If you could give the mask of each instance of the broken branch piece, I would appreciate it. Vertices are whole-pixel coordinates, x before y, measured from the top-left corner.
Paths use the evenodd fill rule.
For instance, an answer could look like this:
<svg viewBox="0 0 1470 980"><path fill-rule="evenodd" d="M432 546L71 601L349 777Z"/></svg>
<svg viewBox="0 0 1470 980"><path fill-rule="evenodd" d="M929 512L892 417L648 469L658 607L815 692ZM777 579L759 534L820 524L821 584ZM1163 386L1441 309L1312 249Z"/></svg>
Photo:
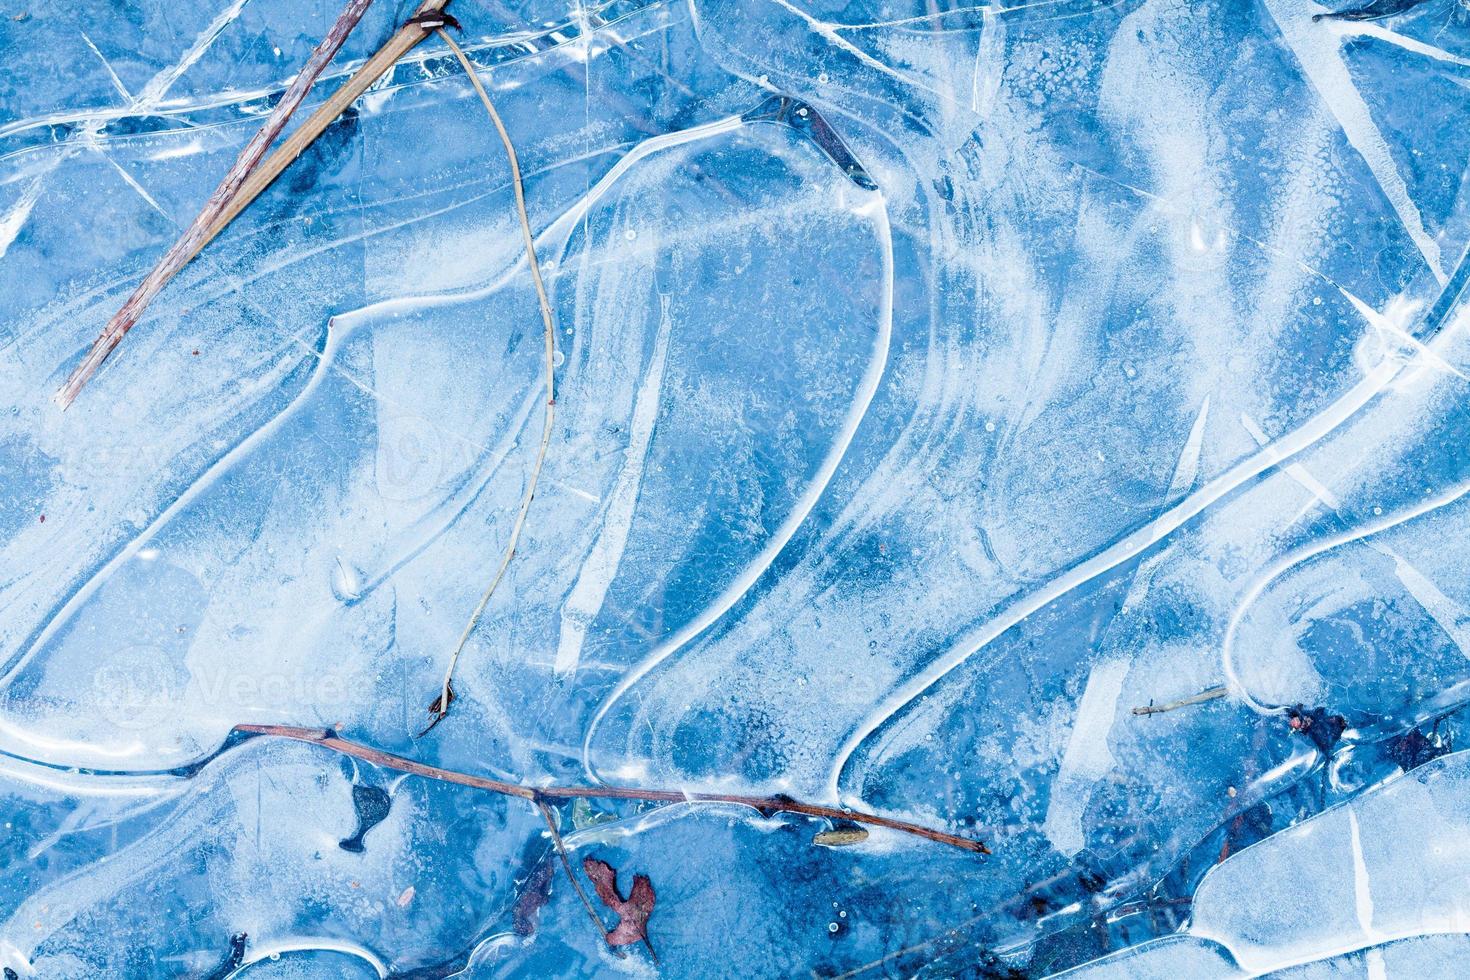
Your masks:
<svg viewBox="0 0 1470 980"><path fill-rule="evenodd" d="M631 800L658 803L729 803L750 807L764 814L787 812L871 826L879 826L979 854L991 853L984 843L891 817L827 805L804 802L780 795L770 797L611 786L565 786L531 787L428 765L344 739L331 730L275 725L239 724L232 731L244 734L284 738L317 745L383 767L518 798L539 806L542 802L583 798Z"/></svg>
<svg viewBox="0 0 1470 980"><path fill-rule="evenodd" d="M1142 716L1163 713L1184 707L1207 702L1225 697L1228 692L1226 686L1211 688L1192 696L1158 705L1151 704L1133 708L1132 714Z"/></svg>

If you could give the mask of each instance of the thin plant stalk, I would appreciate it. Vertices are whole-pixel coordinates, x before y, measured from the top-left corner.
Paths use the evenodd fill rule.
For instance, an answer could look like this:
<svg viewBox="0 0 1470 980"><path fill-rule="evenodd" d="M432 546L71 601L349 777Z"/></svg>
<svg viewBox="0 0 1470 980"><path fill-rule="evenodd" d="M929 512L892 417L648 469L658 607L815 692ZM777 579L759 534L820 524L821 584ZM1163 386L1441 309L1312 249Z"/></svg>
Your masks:
<svg viewBox="0 0 1470 980"><path fill-rule="evenodd" d="M420 735L426 734L446 716L453 699L451 683L460 656L506 572L516 552L549 450L554 419L555 397L554 363L555 349L555 321L539 265L525 200L522 176L513 142L471 62L460 47L441 27L436 31L460 62L486 110L502 143L507 155L516 205L529 267L539 304L544 327L544 360L546 403L539 446L507 545L497 569L466 624L449 658L438 698L429 707L431 721Z"/></svg>

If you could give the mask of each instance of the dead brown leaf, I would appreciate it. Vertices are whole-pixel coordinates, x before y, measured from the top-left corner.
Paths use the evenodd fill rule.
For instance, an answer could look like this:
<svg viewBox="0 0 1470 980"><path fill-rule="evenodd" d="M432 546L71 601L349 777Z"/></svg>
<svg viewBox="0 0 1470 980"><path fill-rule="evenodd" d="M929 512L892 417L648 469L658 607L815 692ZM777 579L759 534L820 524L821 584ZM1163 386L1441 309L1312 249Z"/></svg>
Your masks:
<svg viewBox="0 0 1470 980"><path fill-rule="evenodd" d="M655 903L655 893L649 877L635 874L632 890L627 900L622 897L617 886L617 871L608 863L588 856L583 861L583 870L592 881L598 898L620 917L617 925L606 937L610 946L619 946L648 941L646 927Z"/></svg>

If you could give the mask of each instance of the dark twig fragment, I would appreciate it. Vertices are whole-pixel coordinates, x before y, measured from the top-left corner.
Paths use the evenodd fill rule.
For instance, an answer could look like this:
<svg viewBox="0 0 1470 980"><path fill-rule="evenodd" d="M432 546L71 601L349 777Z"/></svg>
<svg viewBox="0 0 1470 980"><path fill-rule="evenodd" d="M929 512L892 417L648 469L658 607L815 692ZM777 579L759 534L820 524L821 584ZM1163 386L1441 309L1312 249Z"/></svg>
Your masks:
<svg viewBox="0 0 1470 980"><path fill-rule="evenodd" d="M616 946L610 934L572 868L568 854L556 824L555 814L547 804L537 798L534 802L546 822L554 847L569 880L587 912L604 940L611 946Z"/></svg>
<svg viewBox="0 0 1470 980"><path fill-rule="evenodd" d="M340 738L333 730L276 725L236 724L233 733L284 738L317 745L386 768L519 798L536 805L544 801L582 798L631 800L658 803L727 803L750 807L765 815L782 812L883 827L978 854L991 853L982 842L883 815L797 800L787 796L765 797L735 794L704 793L648 788L607 786L554 786L535 788L425 764Z"/></svg>

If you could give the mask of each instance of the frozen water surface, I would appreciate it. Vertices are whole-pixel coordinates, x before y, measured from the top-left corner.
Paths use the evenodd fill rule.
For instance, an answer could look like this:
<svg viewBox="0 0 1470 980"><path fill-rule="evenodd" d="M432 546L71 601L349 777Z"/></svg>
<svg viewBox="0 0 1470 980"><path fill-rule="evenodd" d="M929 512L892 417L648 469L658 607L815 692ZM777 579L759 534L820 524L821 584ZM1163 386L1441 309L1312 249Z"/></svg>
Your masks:
<svg viewBox="0 0 1470 980"><path fill-rule="evenodd" d="M1470 696L1470 262L1470 14L1462 0L1375 3L1369 19L1338 19L1310 0L961 3L779 0L455 1L458 32L519 151L530 221L556 320L556 416L548 459L513 563L462 654L448 717L422 737L449 655L509 540L543 424L542 331L503 149L462 69L437 37L412 50L170 285L70 410L50 398L113 312L194 215L336 16L335 2L35 2L4 5L0 40L0 964L14 977L878 976L1462 976L1470 921L1466 763L1454 750ZM544 816L526 800L404 771L372 751L523 786L615 786L774 797L877 813L989 844L989 857L878 826L849 847L813 843L845 821L727 803L558 800L549 807L581 884L609 928L617 918L579 868L587 856L653 883L647 945L607 946L560 866ZM414 12L409 3L378 0L308 101L317 104ZM331 728L369 755L230 730L241 724Z"/></svg>

